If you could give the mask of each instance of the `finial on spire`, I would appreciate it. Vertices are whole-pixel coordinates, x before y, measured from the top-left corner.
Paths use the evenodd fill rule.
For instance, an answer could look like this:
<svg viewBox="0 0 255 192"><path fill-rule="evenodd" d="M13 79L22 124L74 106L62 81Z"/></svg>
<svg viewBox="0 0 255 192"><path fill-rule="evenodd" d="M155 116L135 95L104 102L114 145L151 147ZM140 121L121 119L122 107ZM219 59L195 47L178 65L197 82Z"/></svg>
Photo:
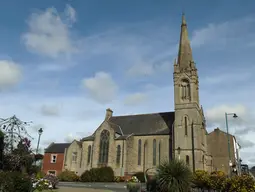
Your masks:
<svg viewBox="0 0 255 192"><path fill-rule="evenodd" d="M177 59L175 57L174 61L174 65L177 65Z"/></svg>
<svg viewBox="0 0 255 192"><path fill-rule="evenodd" d="M187 24L186 21L184 11L182 14L182 26Z"/></svg>

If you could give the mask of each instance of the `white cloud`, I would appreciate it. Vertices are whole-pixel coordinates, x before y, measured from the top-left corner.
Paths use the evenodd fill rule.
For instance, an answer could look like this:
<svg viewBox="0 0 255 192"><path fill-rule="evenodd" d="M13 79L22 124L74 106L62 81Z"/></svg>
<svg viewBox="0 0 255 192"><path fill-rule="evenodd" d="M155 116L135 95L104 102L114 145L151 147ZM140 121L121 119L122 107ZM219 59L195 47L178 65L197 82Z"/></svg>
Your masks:
<svg viewBox="0 0 255 192"><path fill-rule="evenodd" d="M45 12L41 12L32 14L28 21L29 31L22 35L22 39L28 50L43 55L50 57L55 58L62 54L69 56L72 52L73 53L77 51L74 41L72 41L68 23L72 22L76 22L75 11L72 7L68 5L65 10L65 13L62 19L56 9L52 8L48 8Z"/></svg>
<svg viewBox="0 0 255 192"><path fill-rule="evenodd" d="M82 79L82 85L88 92L91 97L95 100L101 103L107 103L112 101L115 97L117 93L117 89L118 87L114 80L112 78L110 74L103 72L97 72L94 77Z"/></svg>
<svg viewBox="0 0 255 192"><path fill-rule="evenodd" d="M81 138L76 135L74 135L71 133L69 133L64 139L65 142L70 143L75 140L80 140Z"/></svg>
<svg viewBox="0 0 255 192"><path fill-rule="evenodd" d="M148 76L154 74L155 71L154 70L153 65L149 64L141 63L134 65L129 69L127 73L129 74L127 75L138 76Z"/></svg>
<svg viewBox="0 0 255 192"><path fill-rule="evenodd" d="M246 45L246 46L251 43L250 40L250 35L254 35L252 33L252 26L254 25L255 21L254 17L245 17L240 19L239 19L216 24L215 23L211 23L209 24L205 27L194 31L192 35L191 42L193 47L199 47L205 45L213 44L214 45L219 45L215 48L219 49L222 48L228 44L235 44L235 48L237 43L247 44ZM240 44L239 44L238 48L240 48ZM247 34L245 35L242 34Z"/></svg>
<svg viewBox="0 0 255 192"><path fill-rule="evenodd" d="M49 116L58 116L60 112L59 110L59 106L55 105L44 105L41 107L41 111L42 115Z"/></svg>
<svg viewBox="0 0 255 192"><path fill-rule="evenodd" d="M67 20L70 24L71 25L76 22L76 12L74 8L69 5L66 5L66 8L64 12L67 19Z"/></svg>
<svg viewBox="0 0 255 192"><path fill-rule="evenodd" d="M142 93L134 93L136 94L132 94L128 96L127 96L124 102L125 105L138 105L144 102L147 98L146 94Z"/></svg>
<svg viewBox="0 0 255 192"><path fill-rule="evenodd" d="M12 61L2 60L0 60L0 89L4 89L9 88L19 83L22 77L22 72L20 66Z"/></svg>
<svg viewBox="0 0 255 192"><path fill-rule="evenodd" d="M237 115L238 116L243 117L247 117L248 112L246 107L244 105L238 104L240 105L231 105L233 106L224 105L216 106L212 108L206 110L205 114L207 121L208 124L212 126L221 126L225 127L225 113L236 113ZM233 120L232 116L227 116L231 123L232 118ZM238 118L237 119L238 121ZM236 121L235 122L236 124Z"/></svg>

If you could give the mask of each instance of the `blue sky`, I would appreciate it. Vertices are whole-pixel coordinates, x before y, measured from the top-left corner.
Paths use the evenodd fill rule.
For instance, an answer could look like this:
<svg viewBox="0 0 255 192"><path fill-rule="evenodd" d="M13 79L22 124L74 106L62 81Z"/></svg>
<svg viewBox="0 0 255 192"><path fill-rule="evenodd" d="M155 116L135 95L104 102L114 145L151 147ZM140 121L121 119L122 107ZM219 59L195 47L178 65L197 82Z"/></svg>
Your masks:
<svg viewBox="0 0 255 192"><path fill-rule="evenodd" d="M206 115L208 132L218 126L224 131L224 112L234 112L238 114L239 118L235 120L230 119L230 132L236 135L243 146L242 153L245 162L255 165L253 140L255 127L252 122L255 113L253 96L255 95L253 74L255 73L254 59L255 41L255 15L252 11L255 4L252 0L243 1L233 0L219 1L175 1L131 0L127 1L111 0L88 0L78 1L50 0L38 1L26 0L26 3L10 0L3 3L0 8L0 88L1 92L0 109L0 115L5 118L15 114L24 121L32 120L35 124L27 130L34 136L34 145L37 140L36 130L40 127L44 128L41 145L42 149L52 141L58 142L69 141L89 135L98 127L104 118L106 108L110 107L114 111L114 115L160 112L173 110L173 62L177 55L177 47L179 39L181 15L185 11L194 58L199 71L200 85L200 98Z"/></svg>

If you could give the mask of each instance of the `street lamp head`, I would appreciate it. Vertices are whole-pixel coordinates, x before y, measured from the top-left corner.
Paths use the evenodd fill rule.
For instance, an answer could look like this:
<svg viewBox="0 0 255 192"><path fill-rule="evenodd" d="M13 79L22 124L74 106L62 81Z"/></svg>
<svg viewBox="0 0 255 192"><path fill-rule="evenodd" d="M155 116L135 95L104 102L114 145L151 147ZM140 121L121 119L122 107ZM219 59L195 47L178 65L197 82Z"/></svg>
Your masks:
<svg viewBox="0 0 255 192"><path fill-rule="evenodd" d="M38 131L38 132L40 136L43 132L43 129L41 127Z"/></svg>
<svg viewBox="0 0 255 192"><path fill-rule="evenodd" d="M238 117L235 112L233 115L233 118L237 118Z"/></svg>

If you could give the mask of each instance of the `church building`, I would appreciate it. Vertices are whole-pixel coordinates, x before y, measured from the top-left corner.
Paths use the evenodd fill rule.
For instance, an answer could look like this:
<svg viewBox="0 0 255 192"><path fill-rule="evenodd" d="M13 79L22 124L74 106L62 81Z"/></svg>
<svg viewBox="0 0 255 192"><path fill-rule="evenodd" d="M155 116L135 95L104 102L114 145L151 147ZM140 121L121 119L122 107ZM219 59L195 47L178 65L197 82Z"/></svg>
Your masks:
<svg viewBox="0 0 255 192"><path fill-rule="evenodd" d="M119 116L115 116L111 109L107 109L104 121L100 125L93 134L78 141L74 140L66 150L63 169L74 171L78 174L82 174L86 170L97 167L104 166L109 166L113 168L116 176L120 176L131 175L137 172L143 172L149 169L153 172L153 168L155 168L163 161L175 158L185 161L192 171L197 170L202 170L213 171L213 159L210 153L207 138L206 122L203 111L199 99L199 81L197 68L192 55L192 50L188 36L187 23L183 14L182 18L178 57L173 64L174 70L173 76L174 84L174 111L158 113Z"/></svg>

